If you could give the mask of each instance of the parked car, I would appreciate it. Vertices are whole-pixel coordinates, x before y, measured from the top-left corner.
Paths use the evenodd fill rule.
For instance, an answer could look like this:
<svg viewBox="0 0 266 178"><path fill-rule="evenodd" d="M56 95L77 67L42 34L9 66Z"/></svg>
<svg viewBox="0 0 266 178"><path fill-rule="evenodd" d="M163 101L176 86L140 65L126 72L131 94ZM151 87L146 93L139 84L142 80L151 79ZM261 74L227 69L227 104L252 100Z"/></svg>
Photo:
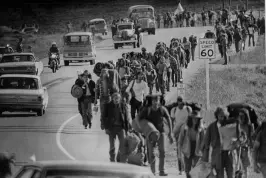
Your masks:
<svg viewBox="0 0 266 178"><path fill-rule="evenodd" d="M107 35L108 31L107 25L105 20L100 18L96 18L98 19L93 19L89 21L88 26L89 26L89 30L90 32L94 32L95 34L100 33L103 35Z"/></svg>
<svg viewBox="0 0 266 178"><path fill-rule="evenodd" d="M69 63L78 62L90 62L91 66L95 64L96 56L96 48L95 44L93 40L93 37L91 32L73 32L66 34L63 38L64 43L63 50L63 57L64 65L69 67Z"/></svg>
<svg viewBox="0 0 266 178"><path fill-rule="evenodd" d="M37 60L34 55L33 53L12 53L10 54L5 54L0 61L0 75L7 74L25 74L40 75L43 71L43 64L42 62Z"/></svg>
<svg viewBox="0 0 266 178"><path fill-rule="evenodd" d="M4 54L14 53L12 52L14 52L13 48L9 46L8 49L9 47L9 53L7 53L5 48L7 47L5 46L0 46L0 61Z"/></svg>
<svg viewBox="0 0 266 178"><path fill-rule="evenodd" d="M30 112L36 112L38 116L42 116L45 112L48 104L48 93L47 88L42 86L40 76L29 75L13 74L8 74L0 76L0 115L6 111L10 112L21 111Z"/></svg>
<svg viewBox="0 0 266 178"><path fill-rule="evenodd" d="M137 21L138 24L140 24L141 28L143 31L144 32L148 32L148 34L152 34L155 35L156 21L154 13L154 9L152 6L148 5L134 5L136 6L131 6L128 10L128 15L130 20L135 21Z"/></svg>
<svg viewBox="0 0 266 178"><path fill-rule="evenodd" d="M22 26L21 33L38 33L39 29L39 26L37 24L33 24L29 25L30 24L25 24Z"/></svg>
<svg viewBox="0 0 266 178"><path fill-rule="evenodd" d="M155 177L152 173L148 167L143 167L127 164L116 163L106 162L95 162L73 161L42 161L40 162L36 162L23 166L18 172L14 178L26 178L24 177L31 178L72 178L153 178Z"/></svg>
<svg viewBox="0 0 266 178"><path fill-rule="evenodd" d="M122 47L125 45L133 45L133 48L140 47L141 44L142 46L143 40L143 35L141 32L139 39L137 38L137 34L135 34L135 27L133 22L126 22L124 23L119 23L115 26L117 26L116 35L113 36L113 41L115 50L116 49L118 49L118 47Z"/></svg>

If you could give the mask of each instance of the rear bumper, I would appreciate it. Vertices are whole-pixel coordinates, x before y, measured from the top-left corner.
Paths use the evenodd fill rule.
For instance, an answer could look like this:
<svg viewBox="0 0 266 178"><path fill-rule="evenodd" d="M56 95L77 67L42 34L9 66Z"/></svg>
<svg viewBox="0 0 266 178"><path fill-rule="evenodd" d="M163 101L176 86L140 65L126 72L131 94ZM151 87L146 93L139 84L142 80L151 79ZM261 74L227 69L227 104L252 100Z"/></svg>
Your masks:
<svg viewBox="0 0 266 178"><path fill-rule="evenodd" d="M14 104L10 103L12 104L0 104L0 111L4 112L5 111L25 111L36 110L41 109L45 106L42 104Z"/></svg>
<svg viewBox="0 0 266 178"><path fill-rule="evenodd" d="M113 41L114 44L123 44L132 43L136 43L138 41L136 40L128 40L124 41Z"/></svg>
<svg viewBox="0 0 266 178"><path fill-rule="evenodd" d="M63 57L63 61L91 61L95 60L95 57L79 57L81 58L77 57Z"/></svg>

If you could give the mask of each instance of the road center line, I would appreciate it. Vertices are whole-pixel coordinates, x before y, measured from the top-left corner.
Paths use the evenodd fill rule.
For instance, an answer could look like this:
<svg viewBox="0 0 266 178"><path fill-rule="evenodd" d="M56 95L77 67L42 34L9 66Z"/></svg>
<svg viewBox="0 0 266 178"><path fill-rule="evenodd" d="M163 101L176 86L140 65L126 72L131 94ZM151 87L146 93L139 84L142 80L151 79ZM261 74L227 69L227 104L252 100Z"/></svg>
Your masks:
<svg viewBox="0 0 266 178"><path fill-rule="evenodd" d="M68 152L67 151L62 145L61 142L61 134L64 128L68 123L80 115L78 114L77 114L73 116L68 119L61 125L56 134L56 143L58 147L68 158L72 160L77 160Z"/></svg>

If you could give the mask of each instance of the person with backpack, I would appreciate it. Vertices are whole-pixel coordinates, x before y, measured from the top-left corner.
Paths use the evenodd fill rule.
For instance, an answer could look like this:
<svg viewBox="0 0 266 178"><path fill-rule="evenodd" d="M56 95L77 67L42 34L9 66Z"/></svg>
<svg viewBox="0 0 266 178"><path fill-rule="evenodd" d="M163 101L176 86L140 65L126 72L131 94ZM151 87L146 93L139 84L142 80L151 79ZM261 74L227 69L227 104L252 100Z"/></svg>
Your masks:
<svg viewBox="0 0 266 178"><path fill-rule="evenodd" d="M250 161L249 156L250 150L253 146L253 143L252 136L254 133L254 128L250 120L249 113L250 112L246 109L243 108L238 111L238 116L237 118L238 122L239 136L240 146L238 149L238 153L240 150L240 159L242 163L243 178L248 178L248 172L247 168L249 167L251 162Z"/></svg>
<svg viewBox="0 0 266 178"><path fill-rule="evenodd" d="M265 138L266 132L266 121L263 121L261 125L261 129L257 136L255 140L253 149L254 149L252 157L253 157L253 164L254 172L258 173L262 173L263 178L266 178L266 136Z"/></svg>
<svg viewBox="0 0 266 178"><path fill-rule="evenodd" d="M180 151L178 148L178 141L180 130L183 124L185 124L187 121L188 116L191 114L192 110L189 106L186 106L184 102L182 97L179 96L177 99L177 106L172 108L170 114L172 120L173 126L173 130L174 138L176 139L177 147L177 154L178 162L179 174L181 175L184 170L184 163L182 157L179 157L180 153Z"/></svg>
<svg viewBox="0 0 266 178"><path fill-rule="evenodd" d="M168 136L171 145L173 143L172 130L172 124L171 119L167 110L161 103L161 95L151 95L151 102L149 106L144 108L140 114L139 117L140 121L141 120L145 119L154 125L156 129L160 132L160 135L159 140L155 141L151 141L150 138L146 138L147 140L148 153L149 161L153 174L156 175L156 170L155 166L156 164L156 160L155 151L156 145L158 145L159 153L159 175L162 176L168 176L168 175L165 169L165 163L166 141Z"/></svg>
<svg viewBox="0 0 266 178"><path fill-rule="evenodd" d="M240 45L241 47L240 43L242 39L242 37L240 27L239 29L237 25L235 25L234 33L233 38L234 38L235 46L236 53L240 52Z"/></svg>
<svg viewBox="0 0 266 178"><path fill-rule="evenodd" d="M253 46L255 46L254 33L255 35L255 29L254 25L250 23L248 27L248 31L249 39L248 44L250 48L251 43L251 39L253 43Z"/></svg>
<svg viewBox="0 0 266 178"><path fill-rule="evenodd" d="M187 178L191 178L190 172L192 168L196 165L202 155L202 149L204 145L204 131L203 124L202 120L203 118L199 116L199 112L198 114L188 116L186 123L182 125L180 133L178 139L178 147L179 153L178 157L180 158L182 157L181 155L183 154L185 166L185 170L186 176Z"/></svg>

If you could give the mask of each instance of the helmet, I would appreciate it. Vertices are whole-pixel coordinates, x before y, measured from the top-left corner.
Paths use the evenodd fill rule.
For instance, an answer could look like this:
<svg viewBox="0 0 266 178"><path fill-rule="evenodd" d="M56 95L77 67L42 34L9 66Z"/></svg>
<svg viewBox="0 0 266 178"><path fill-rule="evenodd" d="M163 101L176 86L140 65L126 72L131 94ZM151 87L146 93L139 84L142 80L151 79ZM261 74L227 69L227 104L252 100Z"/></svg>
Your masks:
<svg viewBox="0 0 266 178"><path fill-rule="evenodd" d="M10 47L9 43L8 45L7 43L6 47Z"/></svg>
<svg viewBox="0 0 266 178"><path fill-rule="evenodd" d="M56 47L56 42L52 42L52 46L55 45Z"/></svg>

